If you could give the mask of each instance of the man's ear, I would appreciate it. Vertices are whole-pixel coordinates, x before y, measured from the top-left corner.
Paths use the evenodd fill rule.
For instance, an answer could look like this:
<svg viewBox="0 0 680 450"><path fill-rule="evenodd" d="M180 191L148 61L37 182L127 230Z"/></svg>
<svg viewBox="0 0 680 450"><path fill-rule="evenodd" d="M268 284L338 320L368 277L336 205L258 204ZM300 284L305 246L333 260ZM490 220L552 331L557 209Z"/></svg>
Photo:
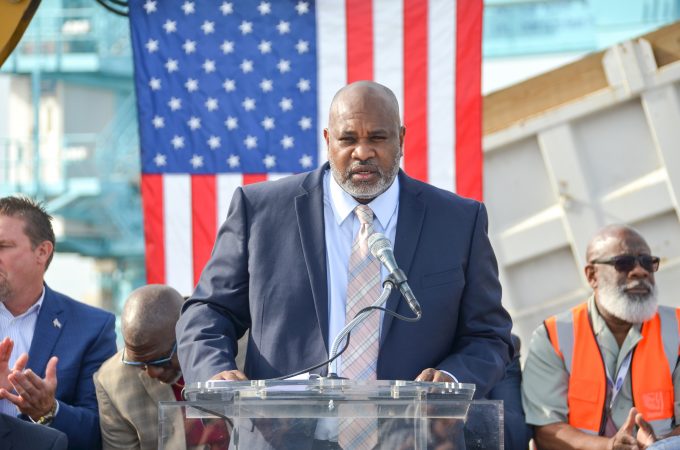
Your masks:
<svg viewBox="0 0 680 450"><path fill-rule="evenodd" d="M595 290L598 286L598 281L597 272L595 266L591 264L587 264L584 269L584 272L589 285Z"/></svg>
<svg viewBox="0 0 680 450"><path fill-rule="evenodd" d="M47 262L52 254L54 250L54 245L49 241L44 241L38 245L35 250L35 253L37 257L38 261L43 267L46 266Z"/></svg>
<svg viewBox="0 0 680 450"><path fill-rule="evenodd" d="M327 146L327 151L329 147L329 139L330 137L328 128L324 128L323 132L323 136Z"/></svg>
<svg viewBox="0 0 680 450"><path fill-rule="evenodd" d="M403 157L404 140L405 142L406 127L401 125L399 134L401 153Z"/></svg>

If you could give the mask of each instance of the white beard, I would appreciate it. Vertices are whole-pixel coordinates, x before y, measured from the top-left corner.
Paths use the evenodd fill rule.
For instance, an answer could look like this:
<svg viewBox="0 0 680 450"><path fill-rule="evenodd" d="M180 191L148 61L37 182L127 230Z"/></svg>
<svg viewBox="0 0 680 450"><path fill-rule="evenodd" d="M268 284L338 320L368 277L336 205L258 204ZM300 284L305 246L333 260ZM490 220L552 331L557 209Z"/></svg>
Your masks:
<svg viewBox="0 0 680 450"><path fill-rule="evenodd" d="M601 283L598 290L598 299L601 306L613 316L630 323L641 323L652 318L657 313L657 291L656 286L645 280L639 282L644 284L651 289L647 295L631 295L625 292L626 285L616 285L612 283Z"/></svg>

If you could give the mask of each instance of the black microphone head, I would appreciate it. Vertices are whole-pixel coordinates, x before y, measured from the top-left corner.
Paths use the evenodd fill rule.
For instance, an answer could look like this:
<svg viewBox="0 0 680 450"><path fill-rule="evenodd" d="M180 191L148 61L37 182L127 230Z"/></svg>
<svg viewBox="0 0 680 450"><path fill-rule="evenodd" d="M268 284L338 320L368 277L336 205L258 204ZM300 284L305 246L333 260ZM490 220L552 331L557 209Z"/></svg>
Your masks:
<svg viewBox="0 0 680 450"><path fill-rule="evenodd" d="M372 254L375 258L379 259L379 255L382 250L387 249L391 249L391 243L387 237L383 234L377 232L370 235L367 240L368 246Z"/></svg>

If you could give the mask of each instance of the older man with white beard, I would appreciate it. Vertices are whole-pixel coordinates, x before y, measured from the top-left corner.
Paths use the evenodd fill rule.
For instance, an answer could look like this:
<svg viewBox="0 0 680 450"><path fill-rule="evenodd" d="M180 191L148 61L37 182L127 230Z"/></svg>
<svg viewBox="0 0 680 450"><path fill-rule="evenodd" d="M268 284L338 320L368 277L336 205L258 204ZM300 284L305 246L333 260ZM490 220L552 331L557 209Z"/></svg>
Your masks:
<svg viewBox="0 0 680 450"><path fill-rule="evenodd" d="M680 412L680 371L677 366L680 343L679 325L680 309L658 306L654 274L659 268L659 258L651 255L649 246L640 234L627 226L614 225L602 228L588 245L585 275L594 292L587 301L561 314L549 318L534 331L523 374L523 401L527 422L535 427L535 441L540 450L561 449L644 449L651 445L660 446L666 437L680 435L676 420Z"/></svg>

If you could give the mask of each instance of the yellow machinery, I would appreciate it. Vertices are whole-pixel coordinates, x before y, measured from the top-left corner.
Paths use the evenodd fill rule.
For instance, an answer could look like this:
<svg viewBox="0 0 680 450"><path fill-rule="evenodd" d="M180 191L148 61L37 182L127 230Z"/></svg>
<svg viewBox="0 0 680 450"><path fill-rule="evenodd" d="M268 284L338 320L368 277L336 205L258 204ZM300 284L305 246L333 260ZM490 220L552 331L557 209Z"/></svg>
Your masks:
<svg viewBox="0 0 680 450"><path fill-rule="evenodd" d="M28 26L40 3L40 0L0 0L0 67L16 46L24 32Z"/></svg>

